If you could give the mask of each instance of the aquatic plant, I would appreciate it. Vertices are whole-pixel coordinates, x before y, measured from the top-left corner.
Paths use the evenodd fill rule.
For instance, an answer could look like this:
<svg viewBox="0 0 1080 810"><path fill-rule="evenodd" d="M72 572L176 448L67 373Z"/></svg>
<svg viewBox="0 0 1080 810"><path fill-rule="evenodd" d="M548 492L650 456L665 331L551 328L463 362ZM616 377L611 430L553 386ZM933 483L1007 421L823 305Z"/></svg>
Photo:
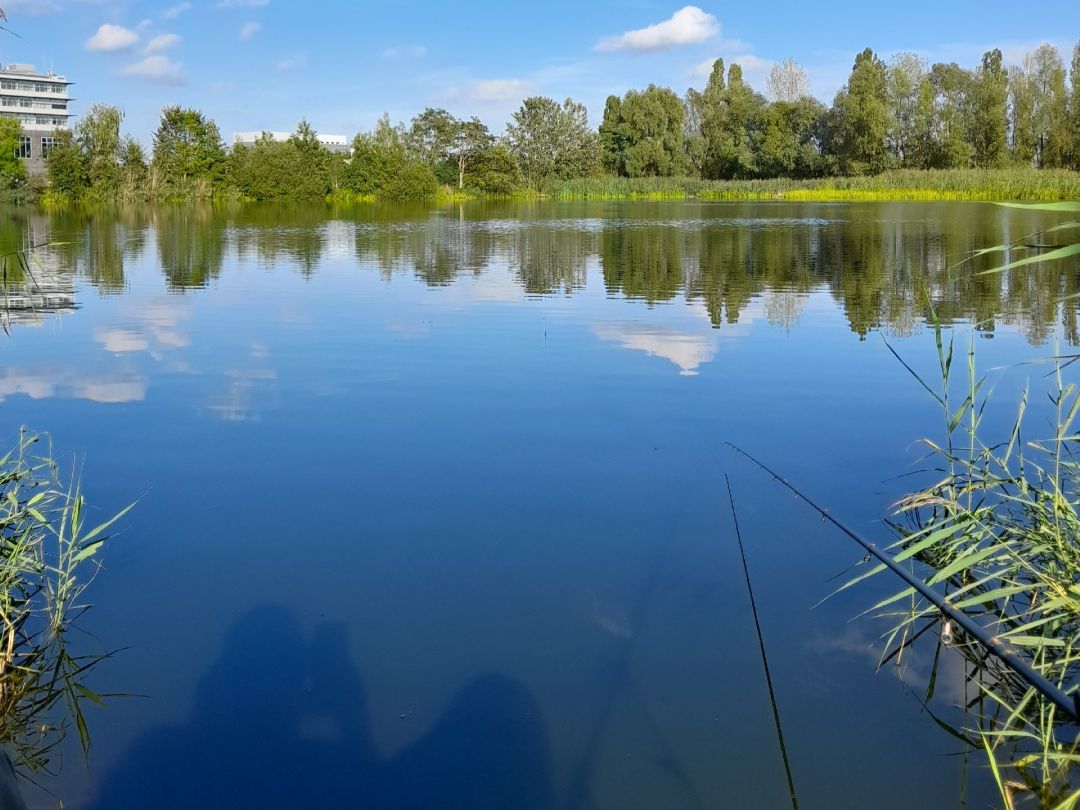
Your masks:
<svg viewBox="0 0 1080 810"><path fill-rule="evenodd" d="M106 540L109 528L132 507L91 529L86 528L87 507L78 483L64 484L45 437L21 430L15 447L0 459L0 743L11 752L16 767L28 775L47 768L57 747L73 724L85 752L91 741L84 709L85 702L100 704L104 699L86 685L87 674L110 654L76 655L69 646L67 637L87 608L83 597L98 568L97 556Z"/></svg>
<svg viewBox="0 0 1080 810"><path fill-rule="evenodd" d="M944 420L943 440L924 439L931 484L899 501L892 524L900 537L891 550L894 561L907 565L925 584L947 595L950 604L971 618L1058 688L1073 694L1080 680L1080 461L1077 457L1080 387L1065 378L1079 356L1051 356L1053 382L1048 394L1054 412L1050 432L1029 434L1025 421L1029 395L1022 396L1009 436L984 437L983 416L994 386L976 370L974 343L969 344L965 384L955 393L955 338L944 339L941 324L934 324L941 383L933 386L904 363L941 409ZM1034 801L1039 807L1072 808L1080 804L1080 790L1074 786L1074 768L1080 761L1080 744L1071 718L949 620L910 587L878 603L870 610L892 618L882 661L898 660L904 650L929 631L937 631L934 667L925 698L931 699L944 647L952 647L963 657L970 698L964 708L970 721L952 733L986 752L1005 807L1012 808L1019 801ZM1080 230L1080 221L1068 221L1013 243L986 248L981 254L1021 250L1023 255L981 273L993 274L1080 255L1080 243L1041 244L1049 234ZM1080 203L1036 206L1058 212L1080 211ZM848 585L886 569L880 564Z"/></svg>

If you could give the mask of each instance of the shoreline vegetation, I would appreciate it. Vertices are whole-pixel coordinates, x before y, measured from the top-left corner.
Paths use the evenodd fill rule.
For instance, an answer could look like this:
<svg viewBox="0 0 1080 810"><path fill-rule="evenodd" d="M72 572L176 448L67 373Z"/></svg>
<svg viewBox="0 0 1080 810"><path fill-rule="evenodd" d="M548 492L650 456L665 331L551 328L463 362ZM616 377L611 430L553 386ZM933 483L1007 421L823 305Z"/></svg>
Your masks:
<svg viewBox="0 0 1080 810"><path fill-rule="evenodd" d="M343 189L326 194L323 199L262 198L229 192L186 196L142 197L126 195L115 198L87 198L51 193L49 188L13 201L17 203L34 204L53 210L76 206L98 206L102 204L148 202L180 203L195 201L242 203L276 202L306 202L340 206L416 201L444 204L490 201L662 202L667 201L730 202L902 202L906 201L1037 202L1074 201L1080 199L1080 172L1064 169L1015 168L1011 169L891 170L878 175L800 179L703 180L695 177L587 177L556 182L543 189L519 189L506 194L438 187L431 195L420 198L397 198L373 193L359 194Z"/></svg>
<svg viewBox="0 0 1080 810"><path fill-rule="evenodd" d="M972 70L953 63L929 65L915 53L896 53L886 62L868 47L856 56L849 78L829 106L812 96L805 70L792 60L773 66L766 97L744 80L741 66L716 59L703 89L690 88L682 95L654 84L608 97L599 126L593 129L584 103L537 96L525 98L500 134L475 117L459 118L445 109L426 108L405 124L383 115L371 131L358 133L347 150L329 150L305 119L288 138L265 133L252 143L226 144L215 121L198 109L165 106L149 149L121 129L125 115L117 105L93 104L71 130L59 130L45 158L46 177L28 178L16 153L21 131L18 119L0 116L0 197L52 207L81 203L211 200L355 203L377 201L454 202L474 199L875 201L887 200L1063 201L1080 198L1080 43L1076 44L1068 68L1056 46L1042 44L1015 66L1006 66L1000 49L989 50Z"/></svg>

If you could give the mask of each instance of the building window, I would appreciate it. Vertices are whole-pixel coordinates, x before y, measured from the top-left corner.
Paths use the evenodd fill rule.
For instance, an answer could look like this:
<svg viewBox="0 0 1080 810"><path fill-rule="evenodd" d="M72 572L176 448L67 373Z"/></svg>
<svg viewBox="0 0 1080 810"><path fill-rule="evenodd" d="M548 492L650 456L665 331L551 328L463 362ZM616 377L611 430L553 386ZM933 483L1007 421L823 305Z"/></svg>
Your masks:
<svg viewBox="0 0 1080 810"><path fill-rule="evenodd" d="M26 159L30 159L32 156L32 140L28 137L21 137L16 152L16 157Z"/></svg>
<svg viewBox="0 0 1080 810"><path fill-rule="evenodd" d="M47 157L49 153L56 145L56 138L51 136L43 136L41 139L41 154L42 158Z"/></svg>

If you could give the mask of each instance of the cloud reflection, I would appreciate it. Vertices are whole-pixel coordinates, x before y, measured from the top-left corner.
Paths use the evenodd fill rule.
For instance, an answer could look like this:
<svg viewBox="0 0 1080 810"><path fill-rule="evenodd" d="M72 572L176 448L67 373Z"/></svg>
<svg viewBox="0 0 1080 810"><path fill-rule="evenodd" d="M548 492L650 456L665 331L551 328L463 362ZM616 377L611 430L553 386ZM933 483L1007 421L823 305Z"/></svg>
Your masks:
<svg viewBox="0 0 1080 810"><path fill-rule="evenodd" d="M43 366L34 368L16 367L0 370L0 402L9 396L22 394L36 400L58 397L80 399L107 404L141 401L145 399L146 383L144 379L130 372L105 375L94 375L82 374L68 366Z"/></svg>
<svg viewBox="0 0 1080 810"><path fill-rule="evenodd" d="M624 348L644 352L649 355L666 359L679 368L681 376L693 376L698 374L699 367L711 361L717 352L717 338L712 335L695 335L681 332L665 327L630 323L626 324L605 324L593 326L593 331L600 339L620 344Z"/></svg>

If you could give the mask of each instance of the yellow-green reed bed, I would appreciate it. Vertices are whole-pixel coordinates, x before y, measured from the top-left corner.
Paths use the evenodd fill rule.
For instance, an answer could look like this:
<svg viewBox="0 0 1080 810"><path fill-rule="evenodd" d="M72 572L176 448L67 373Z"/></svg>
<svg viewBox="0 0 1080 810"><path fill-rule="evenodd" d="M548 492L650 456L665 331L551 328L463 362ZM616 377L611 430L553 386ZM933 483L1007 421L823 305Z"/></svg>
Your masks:
<svg viewBox="0 0 1080 810"><path fill-rule="evenodd" d="M771 179L767 180L707 181L693 178L587 178L562 182L551 189L551 197L567 200L676 200L683 199L745 201L768 200L816 201L936 201L959 200L982 201L1058 201L1080 198L1080 173L1064 170L1017 169L991 170L899 170L868 177L826 178L807 180Z"/></svg>

